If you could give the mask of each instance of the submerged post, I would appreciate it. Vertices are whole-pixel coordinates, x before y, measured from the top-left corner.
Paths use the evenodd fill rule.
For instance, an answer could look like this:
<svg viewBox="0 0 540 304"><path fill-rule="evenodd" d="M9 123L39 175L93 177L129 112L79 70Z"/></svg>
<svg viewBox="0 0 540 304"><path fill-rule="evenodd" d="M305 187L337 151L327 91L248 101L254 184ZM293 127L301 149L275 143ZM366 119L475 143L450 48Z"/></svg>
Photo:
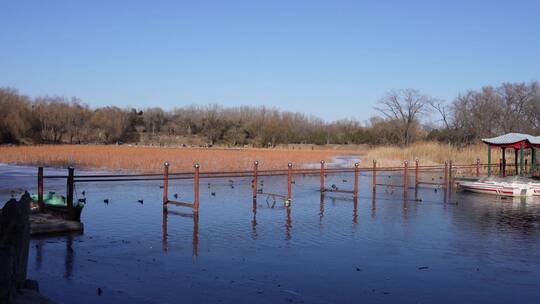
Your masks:
<svg viewBox="0 0 540 304"><path fill-rule="evenodd" d="M320 191L322 194L325 190L325 176L324 178L325 170L325 162L326 161L322 160L320 162Z"/></svg>
<svg viewBox="0 0 540 304"><path fill-rule="evenodd" d="M355 163L354 166L355 166L354 177L354 191L353 195L356 200L358 198L359 180L359 163Z"/></svg>
<svg viewBox="0 0 540 304"><path fill-rule="evenodd" d="M288 185L287 200L290 201L291 201L292 197L292 163L289 162L288 165L288 173L287 175Z"/></svg>
<svg viewBox="0 0 540 304"><path fill-rule="evenodd" d="M43 197L44 188L43 175L43 167L38 167L38 202L39 210L43 210L44 206Z"/></svg>
<svg viewBox="0 0 540 304"><path fill-rule="evenodd" d="M403 181L404 191L407 192L408 190L408 161L404 161Z"/></svg>
<svg viewBox="0 0 540 304"><path fill-rule="evenodd" d="M480 173L480 160L478 157L476 160L476 176L479 177Z"/></svg>
<svg viewBox="0 0 540 304"><path fill-rule="evenodd" d="M372 177L372 190L374 194L376 191L376 178L377 164L376 160L373 160L373 164Z"/></svg>
<svg viewBox="0 0 540 304"><path fill-rule="evenodd" d="M163 175L164 173L163 180L163 208L165 209L167 208L168 198L168 180L169 168L169 164L166 160L164 163L164 168Z"/></svg>
<svg viewBox="0 0 540 304"><path fill-rule="evenodd" d="M73 207L74 186L74 168L70 166L68 169L67 190L67 198L66 200L68 212L69 212L70 216L74 216Z"/></svg>
<svg viewBox="0 0 540 304"><path fill-rule="evenodd" d="M199 209L199 173L200 175L199 169L200 167L198 163L194 165L195 170L194 175L194 196L193 211L194 213L198 213Z"/></svg>
<svg viewBox="0 0 540 304"><path fill-rule="evenodd" d="M253 165L253 183L252 187L253 193L252 192L253 199L255 199L257 198L257 194L258 188L257 190L258 184L258 161L255 161Z"/></svg>
<svg viewBox="0 0 540 304"><path fill-rule="evenodd" d="M415 189L418 189L419 183L419 161L417 158L415 161Z"/></svg>

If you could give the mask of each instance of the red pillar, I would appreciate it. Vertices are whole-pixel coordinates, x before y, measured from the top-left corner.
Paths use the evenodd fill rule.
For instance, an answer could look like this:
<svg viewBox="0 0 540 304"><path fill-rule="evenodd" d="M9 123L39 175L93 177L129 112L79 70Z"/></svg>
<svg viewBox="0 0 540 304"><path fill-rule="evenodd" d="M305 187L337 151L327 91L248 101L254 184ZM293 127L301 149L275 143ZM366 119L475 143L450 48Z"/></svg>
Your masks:
<svg viewBox="0 0 540 304"><path fill-rule="evenodd" d="M359 163L355 163L354 166L355 166L354 177L354 194L353 194L355 199L357 199L358 195L359 183Z"/></svg>
<svg viewBox="0 0 540 304"><path fill-rule="evenodd" d="M320 191L322 194L325 190L325 175L324 177L325 171L325 161L323 160L321 160L320 164Z"/></svg>
<svg viewBox="0 0 540 304"><path fill-rule="evenodd" d="M199 168L200 168L199 164L195 164L194 166L195 170L194 177L194 197L193 212L198 213L199 209Z"/></svg>
<svg viewBox="0 0 540 304"><path fill-rule="evenodd" d="M374 194L376 191L376 180L377 164L376 160L373 160L372 180L372 190Z"/></svg>
<svg viewBox="0 0 540 304"><path fill-rule="evenodd" d="M292 163L288 163L288 172L287 176L288 182L288 187L287 200L290 201L292 200Z"/></svg>
<svg viewBox="0 0 540 304"><path fill-rule="evenodd" d="M258 161L255 161L253 167L253 199L256 199L257 197L258 178Z"/></svg>
<svg viewBox="0 0 540 304"><path fill-rule="evenodd" d="M167 208L168 198L168 182L169 168L169 164L166 160L166 162L164 162L163 181L163 208L165 209Z"/></svg>

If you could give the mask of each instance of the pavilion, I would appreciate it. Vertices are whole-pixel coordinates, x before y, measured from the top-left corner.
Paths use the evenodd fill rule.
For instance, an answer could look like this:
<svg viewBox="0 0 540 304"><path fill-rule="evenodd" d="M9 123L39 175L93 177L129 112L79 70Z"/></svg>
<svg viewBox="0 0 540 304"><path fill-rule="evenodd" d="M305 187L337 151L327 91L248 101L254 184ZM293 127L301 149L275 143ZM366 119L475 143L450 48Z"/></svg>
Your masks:
<svg viewBox="0 0 540 304"><path fill-rule="evenodd" d="M519 133L509 133L497 137L482 139L482 141L488 145L488 176L491 176L491 147L502 148L502 155L501 172L503 176L506 176L506 149L509 148L514 149L516 174L524 175L525 171L525 149L531 149L531 168L530 172L536 172L537 165L536 148L540 148L540 136L535 136ZM519 152L519 171L517 171L518 167L518 150Z"/></svg>

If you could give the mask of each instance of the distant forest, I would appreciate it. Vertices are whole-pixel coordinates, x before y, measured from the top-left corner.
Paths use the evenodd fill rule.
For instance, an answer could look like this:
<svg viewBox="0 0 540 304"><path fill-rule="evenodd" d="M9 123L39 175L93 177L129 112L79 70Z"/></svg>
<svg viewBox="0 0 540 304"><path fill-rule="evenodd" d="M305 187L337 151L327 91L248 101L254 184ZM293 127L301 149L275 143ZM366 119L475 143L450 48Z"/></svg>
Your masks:
<svg viewBox="0 0 540 304"><path fill-rule="evenodd" d="M217 105L199 106L195 105L179 107L167 112L158 107L141 109L125 109L112 106L91 108L76 97L46 96L31 98L12 88L0 88L0 144L71 143L75 144L88 143L112 144L116 143L214 145L273 147L279 144L373 144L390 144L407 145L418 140L431 140L463 145L477 142L480 138L493 136L508 132L522 132L536 135L540 134L540 84L534 81L529 83L505 83L497 87L486 86L479 89L466 91L450 102L445 102L424 94L414 89L391 90L376 103L376 115L364 122L349 119L327 122L317 117L265 107L224 107ZM352 108L358 111L365 111L359 106Z"/></svg>

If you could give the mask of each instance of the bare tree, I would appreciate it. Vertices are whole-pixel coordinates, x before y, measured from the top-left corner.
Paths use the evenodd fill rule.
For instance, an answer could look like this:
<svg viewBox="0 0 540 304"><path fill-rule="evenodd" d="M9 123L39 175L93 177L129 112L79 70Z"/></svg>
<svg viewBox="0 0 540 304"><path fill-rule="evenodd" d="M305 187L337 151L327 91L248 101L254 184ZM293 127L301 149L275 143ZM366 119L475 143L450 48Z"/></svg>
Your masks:
<svg viewBox="0 0 540 304"><path fill-rule="evenodd" d="M374 108L388 119L397 121L402 135L402 142L407 146L411 141L414 128L419 125L420 119L422 115L429 111L428 105L432 102L431 98L426 95L421 94L417 89L402 89L400 90L393 90L389 92L382 98L378 102L378 106Z"/></svg>

